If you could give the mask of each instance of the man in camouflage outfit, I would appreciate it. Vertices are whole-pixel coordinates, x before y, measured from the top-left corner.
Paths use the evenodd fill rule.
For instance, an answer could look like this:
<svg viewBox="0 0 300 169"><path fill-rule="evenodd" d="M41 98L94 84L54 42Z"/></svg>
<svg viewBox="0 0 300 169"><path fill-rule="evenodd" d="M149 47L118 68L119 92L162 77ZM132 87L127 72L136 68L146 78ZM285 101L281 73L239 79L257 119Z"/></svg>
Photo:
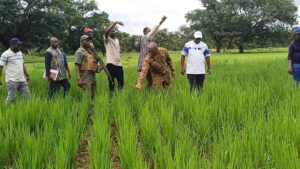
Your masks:
<svg viewBox="0 0 300 169"><path fill-rule="evenodd" d="M81 47L76 51L75 56L75 68L77 80L77 85L82 89L90 91L92 99L94 99L96 91L96 78L95 74L99 69L99 59L96 55L95 56L91 50L91 38L87 35L82 35L80 39Z"/></svg>
<svg viewBox="0 0 300 169"><path fill-rule="evenodd" d="M153 80L152 87L157 90L164 88L166 88L171 85L171 80L170 76L175 77L175 74L173 66L172 61L167 50L167 49L159 47L158 47L156 43L152 42L148 45L148 53L144 61L140 75L137 82L136 87L137 89L141 89L142 85L142 81L144 80L146 76L148 71L150 71Z"/></svg>

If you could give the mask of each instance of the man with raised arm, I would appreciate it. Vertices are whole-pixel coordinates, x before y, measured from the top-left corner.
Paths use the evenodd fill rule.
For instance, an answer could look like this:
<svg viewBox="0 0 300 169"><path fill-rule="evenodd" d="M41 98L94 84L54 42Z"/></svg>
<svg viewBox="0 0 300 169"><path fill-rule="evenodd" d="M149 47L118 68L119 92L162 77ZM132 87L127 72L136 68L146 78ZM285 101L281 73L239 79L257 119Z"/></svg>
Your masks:
<svg viewBox="0 0 300 169"><path fill-rule="evenodd" d="M167 18L166 16L163 16L161 20L158 25L155 26L152 30L148 27L145 27L143 30L143 34L144 34L141 38L138 46L139 48L139 55L137 68L138 72L141 72L143 63L146 56L148 52L147 46L151 41L151 40L158 31L160 26L162 25ZM147 73L147 79L149 88L152 84L151 74L149 73Z"/></svg>
<svg viewBox="0 0 300 169"><path fill-rule="evenodd" d="M124 75L123 68L121 63L120 54L120 48L119 41L116 36L117 30L116 26L119 25L123 26L125 25L121 22L117 21L111 24L106 30L104 36L104 45L106 49L106 53L107 59L106 66L111 76L111 79L109 79L109 86L110 92L111 94L114 90L115 86L114 79L116 79L118 83L118 89L122 89L124 85Z"/></svg>

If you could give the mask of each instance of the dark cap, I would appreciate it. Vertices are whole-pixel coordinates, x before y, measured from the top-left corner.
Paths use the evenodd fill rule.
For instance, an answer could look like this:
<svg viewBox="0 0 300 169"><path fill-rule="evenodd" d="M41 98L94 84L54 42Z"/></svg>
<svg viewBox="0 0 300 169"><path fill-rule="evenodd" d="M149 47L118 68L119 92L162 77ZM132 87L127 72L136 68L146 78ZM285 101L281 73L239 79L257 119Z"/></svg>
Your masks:
<svg viewBox="0 0 300 169"><path fill-rule="evenodd" d="M22 42L17 38L12 38L10 41L10 45L21 45L24 43Z"/></svg>

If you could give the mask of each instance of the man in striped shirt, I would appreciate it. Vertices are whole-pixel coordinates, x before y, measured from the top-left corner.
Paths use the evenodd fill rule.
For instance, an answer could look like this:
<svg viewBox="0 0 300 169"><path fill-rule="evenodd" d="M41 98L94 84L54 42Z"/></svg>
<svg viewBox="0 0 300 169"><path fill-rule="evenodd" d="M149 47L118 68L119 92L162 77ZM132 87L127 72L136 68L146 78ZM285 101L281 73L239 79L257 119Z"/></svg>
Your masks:
<svg viewBox="0 0 300 169"><path fill-rule="evenodd" d="M0 61L0 78L1 78L3 67L5 67L5 80L7 84L7 96L6 101L7 103L11 103L15 101L17 92L18 91L22 94L25 99L29 99L30 98L30 94L28 86L28 82L30 81L30 77L25 67L23 58L22 53L20 49L23 43L17 38L12 38L10 41L10 48L4 52L1 56ZM2 83L0 80L0 84L2 85Z"/></svg>

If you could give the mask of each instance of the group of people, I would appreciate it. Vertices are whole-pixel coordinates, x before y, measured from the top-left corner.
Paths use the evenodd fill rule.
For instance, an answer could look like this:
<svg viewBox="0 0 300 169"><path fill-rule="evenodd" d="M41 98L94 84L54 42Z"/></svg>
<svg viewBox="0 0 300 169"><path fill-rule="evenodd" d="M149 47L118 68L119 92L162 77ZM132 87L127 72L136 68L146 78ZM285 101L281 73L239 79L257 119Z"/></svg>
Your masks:
<svg viewBox="0 0 300 169"><path fill-rule="evenodd" d="M125 26L122 22L116 21L111 24L106 30L103 36L107 59L105 66L102 60L97 54L91 38L93 37L88 34L82 35L80 39L80 46L75 53L75 70L77 85L82 89L90 92L93 99L96 93L96 74L103 70L107 73L109 81L109 89L112 94L115 88L115 78L118 84L118 89L122 89L124 85L124 71L121 63L120 52L120 45L117 36L117 25ZM175 78L175 72L171 58L167 49L158 46L152 39L166 19L165 15L152 30L148 27L143 29L143 34L138 45L139 53L137 68L139 75L136 86L137 89L141 89L143 80L147 79L147 87L159 90L171 86L171 78ZM211 55L207 45L202 40L202 34L199 30L194 33L194 39L185 44L181 53L181 74L184 75L186 74L190 85L190 90L201 90L203 86L205 74L211 74L210 55ZM30 98L30 94L28 84L30 77L25 67L21 51L22 42L17 37L10 40L10 48L1 55L0 62L0 79L2 74L3 66L5 67L5 71L8 95L7 102L13 102L16 97L16 92L19 91L26 99ZM49 41L50 46L45 53L45 77L49 82L48 94L51 99L61 86L64 88L64 95L67 94L71 86L69 80L71 76L66 55L59 48L59 39L53 36ZM188 62L185 64L185 59Z"/></svg>

